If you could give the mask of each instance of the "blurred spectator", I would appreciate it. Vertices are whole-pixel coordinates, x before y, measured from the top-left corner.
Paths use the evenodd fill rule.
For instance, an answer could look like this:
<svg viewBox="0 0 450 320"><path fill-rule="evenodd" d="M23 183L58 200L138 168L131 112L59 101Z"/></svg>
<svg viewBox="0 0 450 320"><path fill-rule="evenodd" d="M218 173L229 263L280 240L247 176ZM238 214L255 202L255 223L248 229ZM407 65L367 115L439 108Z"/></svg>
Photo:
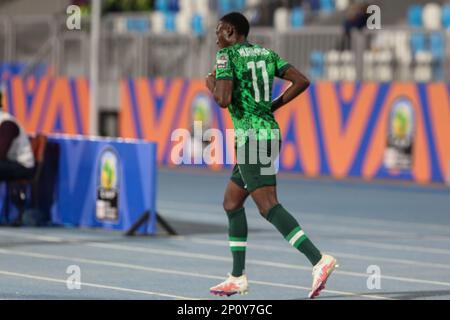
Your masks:
<svg viewBox="0 0 450 320"><path fill-rule="evenodd" d="M20 126L15 118L3 110L3 98L1 90L0 93L0 181L7 181L33 178L35 162L29 139L24 129Z"/></svg>
<svg viewBox="0 0 450 320"><path fill-rule="evenodd" d="M348 8L346 12L344 23L344 35L339 48L342 51L351 49L351 32L354 30L360 30L365 27L369 16L367 9L369 5L365 0L357 1L351 4Z"/></svg>

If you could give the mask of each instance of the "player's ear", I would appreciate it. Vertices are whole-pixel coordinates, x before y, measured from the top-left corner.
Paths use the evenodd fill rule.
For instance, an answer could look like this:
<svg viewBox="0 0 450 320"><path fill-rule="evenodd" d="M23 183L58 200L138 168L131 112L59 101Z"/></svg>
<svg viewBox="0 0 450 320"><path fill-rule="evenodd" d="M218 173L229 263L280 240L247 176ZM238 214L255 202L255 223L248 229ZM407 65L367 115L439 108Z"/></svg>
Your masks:
<svg viewBox="0 0 450 320"><path fill-rule="evenodd" d="M227 42L230 42L235 32L234 28L231 26L227 26L226 33L225 32L226 36L226 38L225 36Z"/></svg>

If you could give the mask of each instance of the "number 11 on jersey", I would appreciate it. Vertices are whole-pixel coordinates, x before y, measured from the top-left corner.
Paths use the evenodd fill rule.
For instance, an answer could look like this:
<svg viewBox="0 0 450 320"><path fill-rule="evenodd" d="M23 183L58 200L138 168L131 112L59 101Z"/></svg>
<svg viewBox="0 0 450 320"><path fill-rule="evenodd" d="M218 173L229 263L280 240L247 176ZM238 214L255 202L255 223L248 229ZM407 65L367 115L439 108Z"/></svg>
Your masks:
<svg viewBox="0 0 450 320"><path fill-rule="evenodd" d="M255 102L259 102L261 101L260 92L258 85L258 77L256 71L257 68L261 69L262 76L264 85L264 101L269 102L270 98L269 85L269 77L267 72L266 63L264 60L263 60L256 62L252 61L247 63L247 67L251 70L252 74L254 93Z"/></svg>

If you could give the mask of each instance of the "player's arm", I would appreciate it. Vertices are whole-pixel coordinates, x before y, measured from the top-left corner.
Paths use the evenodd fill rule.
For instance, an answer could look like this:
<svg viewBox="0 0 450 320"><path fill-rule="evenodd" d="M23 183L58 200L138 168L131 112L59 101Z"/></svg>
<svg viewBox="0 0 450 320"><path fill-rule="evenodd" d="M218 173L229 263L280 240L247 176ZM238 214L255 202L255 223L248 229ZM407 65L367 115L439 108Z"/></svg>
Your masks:
<svg viewBox="0 0 450 320"><path fill-rule="evenodd" d="M228 53L226 49L223 49L218 51L216 55L216 63L214 71L208 75L206 80L206 84L213 96L218 105L223 108L227 108L231 104L232 100L233 82L234 77L233 74L233 67Z"/></svg>
<svg viewBox="0 0 450 320"><path fill-rule="evenodd" d="M291 85L277 98L272 102L272 112L274 112L294 99L302 93L309 87L310 83L306 76L302 74L299 70L291 66L290 65L283 74L281 78L287 81L291 82Z"/></svg>
<svg viewBox="0 0 450 320"><path fill-rule="evenodd" d="M283 79L287 81L291 82L291 85L277 98L272 102L272 112L277 110L294 99L308 88L310 83L308 79L301 72L291 65L285 60L279 57L279 55L272 51L272 57L275 64L275 76Z"/></svg>
<svg viewBox="0 0 450 320"><path fill-rule="evenodd" d="M233 84L233 80L227 79L222 79L216 80L216 73L214 69L214 72L209 74L206 79L206 85L212 94L215 100L219 106L223 108L227 108L231 104L232 96Z"/></svg>

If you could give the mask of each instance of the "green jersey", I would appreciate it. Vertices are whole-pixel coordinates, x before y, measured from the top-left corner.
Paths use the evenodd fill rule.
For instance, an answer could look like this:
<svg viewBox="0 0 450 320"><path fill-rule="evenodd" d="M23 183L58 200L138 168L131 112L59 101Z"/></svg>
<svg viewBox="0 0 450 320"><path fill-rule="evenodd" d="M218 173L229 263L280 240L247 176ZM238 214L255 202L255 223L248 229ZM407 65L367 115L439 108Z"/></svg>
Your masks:
<svg viewBox="0 0 450 320"><path fill-rule="evenodd" d="M232 101L228 108L232 118L236 134L236 140L238 145L242 145L251 131L255 134L257 140L266 140L274 138L281 138L278 136L274 137L273 130L277 133L279 132L279 127L271 110L272 102L272 88L274 77L282 77L284 72L291 66L271 50L245 42L221 49L216 53L216 80L224 79L233 80L233 86Z"/></svg>

